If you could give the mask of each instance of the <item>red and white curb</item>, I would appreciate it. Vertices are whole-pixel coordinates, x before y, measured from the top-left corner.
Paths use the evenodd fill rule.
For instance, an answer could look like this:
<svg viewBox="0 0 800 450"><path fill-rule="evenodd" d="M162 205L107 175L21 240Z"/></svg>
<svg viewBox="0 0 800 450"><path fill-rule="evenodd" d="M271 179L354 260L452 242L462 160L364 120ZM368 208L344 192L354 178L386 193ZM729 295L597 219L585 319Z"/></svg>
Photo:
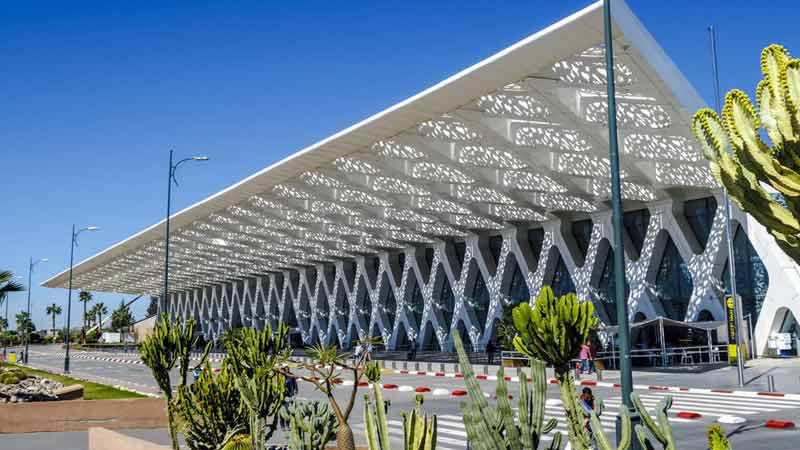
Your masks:
<svg viewBox="0 0 800 450"><path fill-rule="evenodd" d="M722 389L694 388L635 384L632 389L637 390L666 391L712 394L730 394L740 396L751 396L757 398L770 397L783 398L789 400L800 400L800 394L769 392L746 391ZM394 374L456 378L463 378L463 374L457 373L433 372L393 369ZM574 385L581 386L594 386L619 389L621 384L592 380L576 380ZM486 381L496 381L498 376L492 375L481 375L479 374L475 376L477 380ZM519 377L505 375L504 380L511 382L520 382ZM548 383L553 384L557 383L555 379L550 379ZM531 382L530 377L527 382Z"/></svg>

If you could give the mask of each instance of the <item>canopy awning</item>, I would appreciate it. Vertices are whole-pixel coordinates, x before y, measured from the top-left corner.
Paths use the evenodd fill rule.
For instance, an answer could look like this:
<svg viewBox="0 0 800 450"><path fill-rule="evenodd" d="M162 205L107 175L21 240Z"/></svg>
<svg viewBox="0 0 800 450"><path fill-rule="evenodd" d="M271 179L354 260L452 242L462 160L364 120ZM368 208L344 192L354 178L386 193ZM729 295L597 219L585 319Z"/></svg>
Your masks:
<svg viewBox="0 0 800 450"><path fill-rule="evenodd" d="M444 239L461 239L469 233L494 232L521 222L534 223L555 219L562 212L590 213L607 209L610 195L602 14L602 0L585 8L416 95L295 154L172 216L170 287L177 291L268 273L333 262L414 245L428 245ZM626 203L648 202L670 197L667 190L681 186L707 192L717 187L690 133L691 114L705 103L622 0L613 2L622 195ZM160 222L75 265L73 287L93 291L158 294L162 285L165 222ZM43 282L44 287L67 287L67 270Z"/></svg>

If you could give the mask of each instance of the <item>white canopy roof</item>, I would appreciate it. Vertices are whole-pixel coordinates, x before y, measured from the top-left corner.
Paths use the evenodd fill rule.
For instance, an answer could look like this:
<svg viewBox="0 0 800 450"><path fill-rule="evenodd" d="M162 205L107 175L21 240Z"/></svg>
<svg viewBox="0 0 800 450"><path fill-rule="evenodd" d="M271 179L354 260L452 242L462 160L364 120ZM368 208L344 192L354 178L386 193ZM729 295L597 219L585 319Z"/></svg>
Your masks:
<svg viewBox="0 0 800 450"><path fill-rule="evenodd" d="M605 208L610 194L601 0L414 96L297 153L172 216L170 287L178 290L265 273L462 236L469 232L499 229L514 223L544 221L563 211L590 212ZM690 134L690 116L704 102L623 2L613 2L619 133L624 200L631 203L667 198L667 189L674 187L714 188L715 184ZM85 290L158 294L162 285L164 225L162 221L76 265L73 286ZM67 287L67 270L42 283L46 287Z"/></svg>

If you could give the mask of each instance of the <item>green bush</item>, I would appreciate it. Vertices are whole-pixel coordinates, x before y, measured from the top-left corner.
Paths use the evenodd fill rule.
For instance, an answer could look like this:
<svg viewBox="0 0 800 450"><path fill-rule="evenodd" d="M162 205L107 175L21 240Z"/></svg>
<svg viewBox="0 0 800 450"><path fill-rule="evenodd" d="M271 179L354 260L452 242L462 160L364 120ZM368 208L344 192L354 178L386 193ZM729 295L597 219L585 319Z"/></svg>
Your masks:
<svg viewBox="0 0 800 450"><path fill-rule="evenodd" d="M29 377L20 369L13 368L11 369L6 369L0 372L0 384L5 384L9 385L12 384L16 384L23 380Z"/></svg>

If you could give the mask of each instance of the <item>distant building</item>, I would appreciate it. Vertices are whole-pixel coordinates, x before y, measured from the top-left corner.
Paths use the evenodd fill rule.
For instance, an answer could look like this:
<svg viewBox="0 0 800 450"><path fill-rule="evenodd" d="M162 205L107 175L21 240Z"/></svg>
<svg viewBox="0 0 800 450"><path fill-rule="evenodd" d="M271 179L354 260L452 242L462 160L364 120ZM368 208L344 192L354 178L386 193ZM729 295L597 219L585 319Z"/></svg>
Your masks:
<svg viewBox="0 0 800 450"><path fill-rule="evenodd" d="M142 319L134 323L132 327L134 336L135 343L140 343L151 334L154 328L156 316L154 315L149 317Z"/></svg>

